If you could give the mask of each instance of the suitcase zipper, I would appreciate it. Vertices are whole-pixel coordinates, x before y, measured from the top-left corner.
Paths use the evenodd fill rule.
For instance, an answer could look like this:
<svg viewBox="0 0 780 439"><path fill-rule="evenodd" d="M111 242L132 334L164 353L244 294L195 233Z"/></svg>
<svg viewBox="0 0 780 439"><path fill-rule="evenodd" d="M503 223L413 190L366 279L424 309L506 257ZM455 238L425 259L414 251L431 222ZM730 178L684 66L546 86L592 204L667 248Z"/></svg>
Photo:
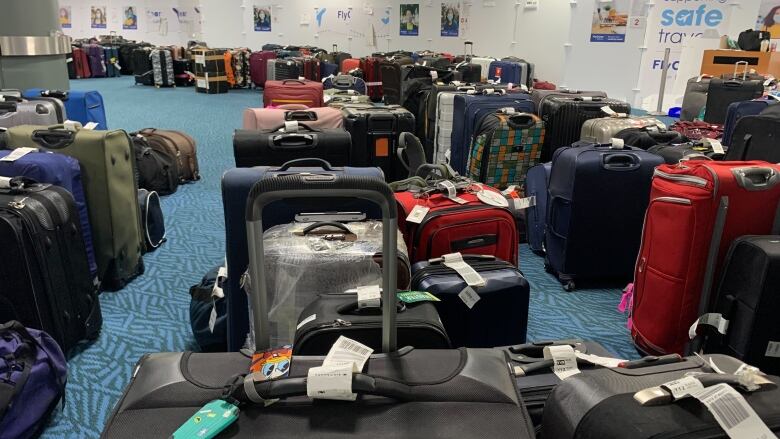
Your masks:
<svg viewBox="0 0 780 439"><path fill-rule="evenodd" d="M654 171L654 175L664 179L674 181L679 183L692 185L698 187L704 188L707 184L707 180L703 178L699 177L683 175L679 175L671 174L655 169Z"/></svg>
<svg viewBox="0 0 780 439"><path fill-rule="evenodd" d="M411 283L413 285L418 285L425 277L443 274L447 274L458 273L454 270L444 265L430 265L419 270L412 276ZM515 267L507 262L501 261L491 261L489 262L476 262L469 264L475 271L479 272L496 271L504 269L515 268Z"/></svg>
<svg viewBox="0 0 780 439"><path fill-rule="evenodd" d="M675 197L661 196L663 197L657 197L650 201L656 201L667 202L686 205L690 205L692 204L691 200L683 198Z"/></svg>

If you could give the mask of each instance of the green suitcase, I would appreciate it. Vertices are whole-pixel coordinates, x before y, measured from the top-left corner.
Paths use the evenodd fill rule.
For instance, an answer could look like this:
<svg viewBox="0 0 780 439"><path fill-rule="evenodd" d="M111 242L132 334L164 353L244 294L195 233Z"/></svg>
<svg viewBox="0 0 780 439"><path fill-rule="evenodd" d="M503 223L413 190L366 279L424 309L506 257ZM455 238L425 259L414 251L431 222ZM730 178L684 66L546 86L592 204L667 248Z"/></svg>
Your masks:
<svg viewBox="0 0 780 439"><path fill-rule="evenodd" d="M143 272L141 224L136 185L134 157L131 140L124 130L107 131L82 129L68 130L61 125L45 126L23 125L7 129L7 147L13 149L24 147L40 148L72 156L80 162L83 182L93 237L96 257L102 290L118 290L135 277Z"/></svg>

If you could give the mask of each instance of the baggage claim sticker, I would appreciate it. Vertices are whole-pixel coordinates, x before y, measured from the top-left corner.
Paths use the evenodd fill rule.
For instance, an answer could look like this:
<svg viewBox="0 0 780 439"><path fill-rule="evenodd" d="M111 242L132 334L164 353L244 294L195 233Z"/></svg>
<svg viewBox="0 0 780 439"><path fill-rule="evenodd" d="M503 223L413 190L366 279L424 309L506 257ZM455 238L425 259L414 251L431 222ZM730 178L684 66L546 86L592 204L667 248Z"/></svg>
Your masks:
<svg viewBox="0 0 780 439"><path fill-rule="evenodd" d="M289 372L292 356L292 345L286 345L279 348L253 354L252 362L250 368L250 372L259 372L263 375L263 380L267 380L274 379L286 376Z"/></svg>

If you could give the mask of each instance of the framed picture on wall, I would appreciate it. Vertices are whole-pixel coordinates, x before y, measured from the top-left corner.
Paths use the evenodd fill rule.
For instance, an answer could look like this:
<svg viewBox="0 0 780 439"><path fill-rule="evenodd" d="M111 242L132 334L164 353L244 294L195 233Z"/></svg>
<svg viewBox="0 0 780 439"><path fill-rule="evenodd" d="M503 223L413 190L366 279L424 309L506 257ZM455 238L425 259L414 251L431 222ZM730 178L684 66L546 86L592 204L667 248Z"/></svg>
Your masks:
<svg viewBox="0 0 780 439"><path fill-rule="evenodd" d="M71 10L71 6L61 6L59 9L59 23L63 29L72 27Z"/></svg>
<svg viewBox="0 0 780 439"><path fill-rule="evenodd" d="M271 6L253 6L253 14L254 30L260 32L271 32L271 23L272 19Z"/></svg>
<svg viewBox="0 0 780 439"><path fill-rule="evenodd" d="M106 6L91 6L90 12L91 16L90 18L91 28L96 28L105 29L107 21Z"/></svg>
<svg viewBox="0 0 780 439"><path fill-rule="evenodd" d="M400 36L419 36L419 6L418 2L413 4L400 4Z"/></svg>
<svg viewBox="0 0 780 439"><path fill-rule="evenodd" d="M780 39L780 0L763 0L759 9L756 25L756 29L759 30L770 32L771 39Z"/></svg>
<svg viewBox="0 0 780 439"><path fill-rule="evenodd" d="M459 34L460 8L460 2L441 2L441 30L440 35L447 37L457 37Z"/></svg>
<svg viewBox="0 0 780 439"><path fill-rule="evenodd" d="M123 10L122 21L122 28L126 30L136 30L138 23L138 19L135 8L134 6L126 6L121 10Z"/></svg>

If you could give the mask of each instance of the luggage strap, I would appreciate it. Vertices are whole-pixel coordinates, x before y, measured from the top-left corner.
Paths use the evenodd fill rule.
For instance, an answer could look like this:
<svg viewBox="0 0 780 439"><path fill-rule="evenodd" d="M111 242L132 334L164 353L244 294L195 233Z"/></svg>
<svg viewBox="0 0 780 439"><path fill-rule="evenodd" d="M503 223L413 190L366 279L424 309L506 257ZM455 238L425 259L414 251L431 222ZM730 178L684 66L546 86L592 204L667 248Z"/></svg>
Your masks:
<svg viewBox="0 0 780 439"><path fill-rule="evenodd" d="M427 163L423 147L419 139L411 133L407 132L402 132L399 137L399 144L396 153L400 163L408 172L409 177L416 175L418 169L423 165ZM408 161L404 159L404 153L405 151Z"/></svg>

